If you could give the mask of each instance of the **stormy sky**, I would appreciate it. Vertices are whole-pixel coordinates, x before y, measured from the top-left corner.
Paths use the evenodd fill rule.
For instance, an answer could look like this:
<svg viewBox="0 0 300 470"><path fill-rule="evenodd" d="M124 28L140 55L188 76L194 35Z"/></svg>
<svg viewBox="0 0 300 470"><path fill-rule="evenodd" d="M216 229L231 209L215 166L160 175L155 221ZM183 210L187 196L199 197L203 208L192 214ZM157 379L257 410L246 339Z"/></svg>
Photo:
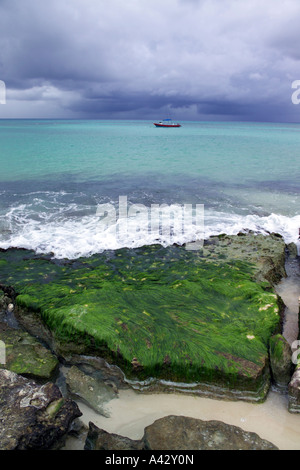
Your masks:
<svg viewBox="0 0 300 470"><path fill-rule="evenodd" d="M159 119L170 116L178 120L224 120L300 122L300 107L291 102L292 82L300 79L300 0L18 0L0 0L0 79L6 84L6 105L0 105L0 118L67 118L126 119Z"/></svg>

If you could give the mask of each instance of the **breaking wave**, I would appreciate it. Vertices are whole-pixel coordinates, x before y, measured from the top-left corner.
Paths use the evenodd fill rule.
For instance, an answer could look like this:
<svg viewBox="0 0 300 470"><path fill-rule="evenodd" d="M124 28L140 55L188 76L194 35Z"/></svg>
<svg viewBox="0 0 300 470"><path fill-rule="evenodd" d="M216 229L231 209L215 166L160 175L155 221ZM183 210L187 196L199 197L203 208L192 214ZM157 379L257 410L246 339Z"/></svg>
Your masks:
<svg viewBox="0 0 300 470"><path fill-rule="evenodd" d="M7 249L12 247L23 248L33 250L37 253L52 253L53 257L60 259L66 258L71 259L88 256L108 250L114 250L125 247L134 248L146 245L159 244L166 246L175 243L180 245L223 233L234 235L242 231L252 231L266 235L273 232L280 234L287 243L298 241L300 222L300 215L290 217L273 213L267 216L251 215L242 215L211 210L204 211L204 227L197 224L193 218L182 223L182 208L176 205L171 206L174 210L166 225L162 225L159 211L151 211L151 221L148 213L143 212L127 218L126 227L123 220L117 218L107 219L101 219L97 214L95 208L79 206L76 203L37 212L35 206L31 204L21 204L8 210L0 216L0 248Z"/></svg>

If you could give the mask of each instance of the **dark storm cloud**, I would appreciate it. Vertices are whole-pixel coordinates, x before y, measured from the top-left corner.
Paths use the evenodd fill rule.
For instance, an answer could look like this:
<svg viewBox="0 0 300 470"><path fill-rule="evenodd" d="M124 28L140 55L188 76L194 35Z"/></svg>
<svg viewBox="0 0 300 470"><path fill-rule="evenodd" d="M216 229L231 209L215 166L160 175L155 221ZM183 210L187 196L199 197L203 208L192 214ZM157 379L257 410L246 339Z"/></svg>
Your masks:
<svg viewBox="0 0 300 470"><path fill-rule="evenodd" d="M46 2L38 0L1 0L0 5L0 79L5 81L7 88L7 103L0 111L3 117L114 117L161 118L166 110L173 111L176 117L182 119L210 119L299 120L300 111L291 101L291 82L300 78L299 62L298 31L300 9L299 0L252 0L248 2L235 0L151 0L62 0Z"/></svg>

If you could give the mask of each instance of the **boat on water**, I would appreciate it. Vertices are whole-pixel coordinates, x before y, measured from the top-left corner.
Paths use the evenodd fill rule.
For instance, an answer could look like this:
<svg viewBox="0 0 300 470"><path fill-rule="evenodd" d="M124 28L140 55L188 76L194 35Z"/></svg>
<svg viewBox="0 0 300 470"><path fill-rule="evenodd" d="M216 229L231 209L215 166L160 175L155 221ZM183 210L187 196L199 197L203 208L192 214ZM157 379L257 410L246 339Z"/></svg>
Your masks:
<svg viewBox="0 0 300 470"><path fill-rule="evenodd" d="M168 127L166 128L175 127L180 127L182 126L178 123L175 123L171 120L173 119L164 119L164 120L153 124L157 127Z"/></svg>

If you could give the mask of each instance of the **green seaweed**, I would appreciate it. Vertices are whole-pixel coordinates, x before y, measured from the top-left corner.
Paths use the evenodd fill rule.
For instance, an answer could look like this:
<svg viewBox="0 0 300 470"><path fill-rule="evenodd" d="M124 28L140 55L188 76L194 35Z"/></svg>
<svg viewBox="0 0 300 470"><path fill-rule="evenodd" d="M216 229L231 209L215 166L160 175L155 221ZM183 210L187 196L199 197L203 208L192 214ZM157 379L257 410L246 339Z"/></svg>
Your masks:
<svg viewBox="0 0 300 470"><path fill-rule="evenodd" d="M128 375L143 378L153 376L189 382L198 381L215 382L220 379L227 381L227 385L234 386L240 379L253 381L253 368L263 368L268 352L269 338L278 327L280 319L277 297L270 291L268 283L253 282L256 267L252 262L235 259L223 259L222 253L212 259L204 256L202 252L190 252L181 247L164 248L157 245L133 250L124 249L74 261L59 262L45 258L38 258L33 253L13 250L0 254L0 259L7 262L0 264L0 276L9 284L14 285L18 293L17 302L19 306L39 312L44 322L50 327L57 339L63 342L82 342L99 354L120 365Z"/></svg>

